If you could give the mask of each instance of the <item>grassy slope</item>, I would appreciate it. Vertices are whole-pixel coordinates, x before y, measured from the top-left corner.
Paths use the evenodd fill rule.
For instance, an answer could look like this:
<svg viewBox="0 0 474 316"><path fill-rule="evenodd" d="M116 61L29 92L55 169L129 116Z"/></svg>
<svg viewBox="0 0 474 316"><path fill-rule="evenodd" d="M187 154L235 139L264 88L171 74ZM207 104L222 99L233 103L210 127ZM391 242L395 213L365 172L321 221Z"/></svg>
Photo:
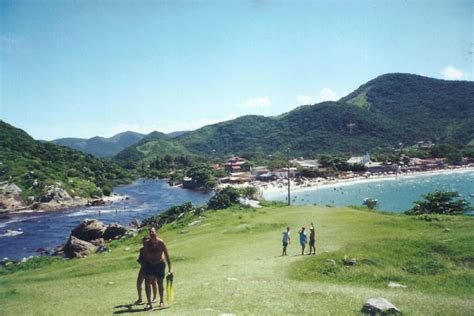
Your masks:
<svg viewBox="0 0 474 316"><path fill-rule="evenodd" d="M421 221L402 215L384 214L347 208L308 207L268 207L258 210L229 210L206 213L200 225L189 227L185 223L195 219L186 219L175 227L167 226L159 233L168 243L174 264L175 278L175 301L161 314L205 314L214 315L222 313L245 314L317 314L347 315L356 314L369 297L384 296L408 315L469 315L474 313L474 276L473 269L474 247L472 243L474 235L474 220L470 218L442 218L436 222ZM35 270L0 276L0 298L1 314L11 315L24 314L106 314L128 310L114 306L130 303L136 299L135 282L138 266L135 260L139 245L138 238L117 243L111 253L91 256L87 259L57 263ZM281 232L286 225L292 226L292 237L296 237L297 226L311 222L316 223L318 256L299 256L296 242L289 245L289 257L281 257ZM341 260L344 256L371 259L372 264L361 264L351 268L341 268ZM391 280L407 285L407 289L390 289L385 286ZM325 263L328 258L337 260L336 269ZM434 260L436 265L426 264L426 257ZM444 227L449 227L451 232L444 232Z"/></svg>

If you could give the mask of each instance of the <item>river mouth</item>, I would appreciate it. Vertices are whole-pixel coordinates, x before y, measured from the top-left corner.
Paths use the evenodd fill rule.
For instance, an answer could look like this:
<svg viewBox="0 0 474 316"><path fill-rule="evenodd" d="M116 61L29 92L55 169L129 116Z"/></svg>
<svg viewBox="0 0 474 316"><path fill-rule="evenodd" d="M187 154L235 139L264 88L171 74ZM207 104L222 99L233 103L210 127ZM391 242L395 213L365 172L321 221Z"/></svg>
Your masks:
<svg viewBox="0 0 474 316"><path fill-rule="evenodd" d="M192 191L169 186L165 180L138 180L131 184L117 187L113 192L128 196L128 200L118 201L105 205L90 207L77 207L69 209L47 212L39 212L12 214L7 218L0 219L0 258L18 259L31 256L38 255L37 250L41 248L46 249L53 249L61 244L65 243L72 229L83 220L87 218L95 218L107 224L116 223L123 225L127 225L136 219L140 220L159 213L174 205L178 205L188 201L196 205L201 205L206 203L213 194L208 192Z"/></svg>

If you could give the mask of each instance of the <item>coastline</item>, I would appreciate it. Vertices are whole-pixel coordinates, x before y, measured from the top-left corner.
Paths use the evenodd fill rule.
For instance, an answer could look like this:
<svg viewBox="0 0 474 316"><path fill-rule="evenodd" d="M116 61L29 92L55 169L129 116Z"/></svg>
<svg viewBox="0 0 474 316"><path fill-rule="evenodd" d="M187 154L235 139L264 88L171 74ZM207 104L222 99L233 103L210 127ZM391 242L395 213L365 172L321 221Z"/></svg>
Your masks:
<svg viewBox="0 0 474 316"><path fill-rule="evenodd" d="M354 177L338 178L331 178L327 179L321 178L306 180L301 183L291 180L290 185L292 192L301 192L315 190L319 188L335 187L365 183L384 181L390 181L402 179L416 178L421 176L447 174L458 173L474 172L474 166L467 166L469 167L451 168L439 169L426 171L394 174L376 175L363 176L355 175ZM269 182L258 182L254 184L262 193L262 198L266 195L278 195L287 192L287 181L280 179L280 180Z"/></svg>
<svg viewBox="0 0 474 316"><path fill-rule="evenodd" d="M33 213L37 213L52 212L60 210L65 210L78 207L84 207L107 204L111 204L114 202L128 199L128 196L122 195L113 192L110 196L104 196L96 199L76 198L69 200L59 201L53 200L47 203L37 203L32 205L19 207L20 208L6 209L0 209L0 218L4 217L8 217L8 215L15 215Z"/></svg>

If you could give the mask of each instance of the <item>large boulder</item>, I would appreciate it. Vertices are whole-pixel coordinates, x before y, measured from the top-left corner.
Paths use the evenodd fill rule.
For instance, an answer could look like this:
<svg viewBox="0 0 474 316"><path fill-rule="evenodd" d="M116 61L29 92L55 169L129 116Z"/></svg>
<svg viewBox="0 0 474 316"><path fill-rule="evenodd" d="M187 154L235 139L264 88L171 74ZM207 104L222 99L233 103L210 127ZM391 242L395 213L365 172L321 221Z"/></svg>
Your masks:
<svg viewBox="0 0 474 316"><path fill-rule="evenodd" d="M106 229L103 235L104 240L108 240L117 239L123 236L127 233L127 228L124 227L124 226L117 224L110 224Z"/></svg>
<svg viewBox="0 0 474 316"><path fill-rule="evenodd" d="M0 209L14 210L24 208L26 205L21 196L22 191L16 184L6 181L2 181L4 182L0 182Z"/></svg>
<svg viewBox="0 0 474 316"><path fill-rule="evenodd" d="M90 253L94 251L95 251L96 247L92 244L88 242L79 239L73 236L70 236L65 246L64 247L64 253L67 258L81 258L86 256Z"/></svg>
<svg viewBox="0 0 474 316"><path fill-rule="evenodd" d="M97 239L102 238L104 233L106 230L106 226L100 221L93 219L86 219L78 225L72 230L71 235L75 237L85 241L89 241Z"/></svg>
<svg viewBox="0 0 474 316"><path fill-rule="evenodd" d="M45 203L47 203L53 201L53 200L59 203L59 202L68 201L72 201L72 197L70 196L68 192L61 188L57 185L44 186L40 202Z"/></svg>
<svg viewBox="0 0 474 316"><path fill-rule="evenodd" d="M378 297L376 298L372 298L367 301L362 308L361 312L364 313L372 315L383 314L393 314L400 313L400 310L386 299L382 297Z"/></svg>

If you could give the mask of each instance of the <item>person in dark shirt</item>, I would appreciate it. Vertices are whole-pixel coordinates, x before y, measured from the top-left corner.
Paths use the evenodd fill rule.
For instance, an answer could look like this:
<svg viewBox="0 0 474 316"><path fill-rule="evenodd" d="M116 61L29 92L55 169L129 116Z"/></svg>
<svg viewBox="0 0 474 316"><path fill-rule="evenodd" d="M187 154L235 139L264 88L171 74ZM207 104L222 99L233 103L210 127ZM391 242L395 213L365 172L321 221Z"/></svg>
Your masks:
<svg viewBox="0 0 474 316"><path fill-rule="evenodd" d="M315 248L315 230L313 224L314 223L311 223L310 230L309 242L309 246L310 246L308 255L314 254L313 255L317 254L316 253Z"/></svg>

